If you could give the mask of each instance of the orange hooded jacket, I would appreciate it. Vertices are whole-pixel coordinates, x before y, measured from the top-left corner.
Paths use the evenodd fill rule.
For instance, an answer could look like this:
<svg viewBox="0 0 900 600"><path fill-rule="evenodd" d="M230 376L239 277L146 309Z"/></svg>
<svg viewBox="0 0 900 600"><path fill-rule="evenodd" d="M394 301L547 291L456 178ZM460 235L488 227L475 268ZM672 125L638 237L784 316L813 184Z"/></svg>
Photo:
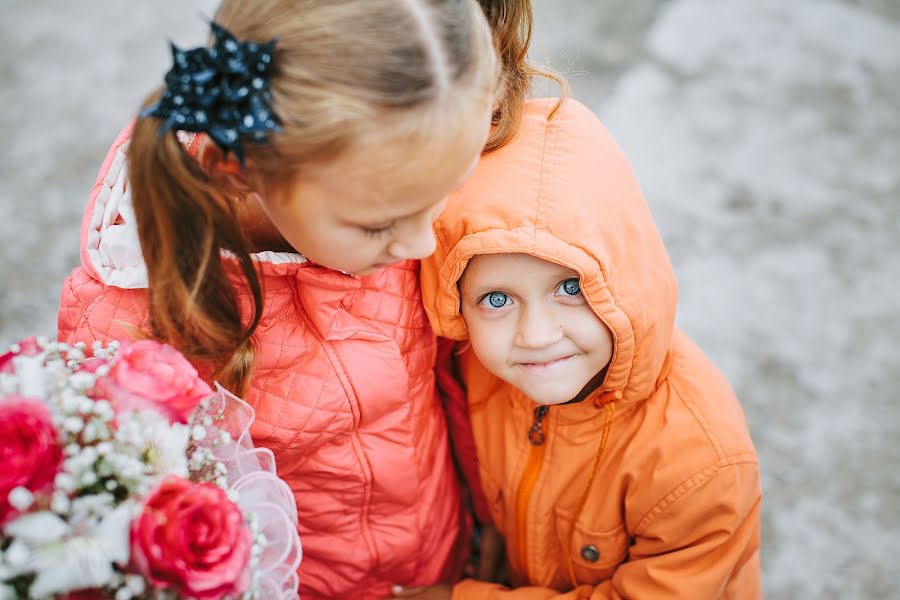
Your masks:
<svg viewBox="0 0 900 600"><path fill-rule="evenodd" d="M530 100L518 136L507 146L484 157L473 176L453 197L436 225L438 249L423 265L422 282L425 307L437 334L455 340L467 339L467 327L459 312L458 281L469 259L476 254L523 252L569 267L580 275L581 288L593 310L614 334L614 353L602 386L579 404L551 406L544 419L545 443L536 447L527 439L537 404L484 369L469 349L460 356L461 375L466 388L481 482L493 521L506 539L513 589L468 579L454 586L453 599L548 599L760 598L759 558L761 496L758 461L740 405L725 378L675 324L677 285L667 254L628 162L595 115L571 99L548 121L556 100Z"/></svg>

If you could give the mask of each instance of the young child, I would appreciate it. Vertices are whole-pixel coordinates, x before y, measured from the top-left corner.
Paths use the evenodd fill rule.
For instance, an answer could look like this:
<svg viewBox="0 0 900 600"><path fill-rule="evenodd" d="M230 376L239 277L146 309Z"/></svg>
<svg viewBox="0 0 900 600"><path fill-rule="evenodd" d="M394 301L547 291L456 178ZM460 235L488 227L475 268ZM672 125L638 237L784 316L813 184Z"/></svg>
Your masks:
<svg viewBox="0 0 900 600"><path fill-rule="evenodd" d="M481 481L493 521L506 541L511 587L467 579L452 588L452 599L638 598L743 599L760 597L759 548L760 489L758 460L740 406L728 383L697 347L675 325L677 290L674 272L629 164L595 116L571 99L549 120L557 100L529 100L518 135L506 147L486 156L434 225L439 244L435 255L422 263L423 300L437 334L467 343L459 359L469 407ZM451 598L450 587L404 590L398 597Z"/></svg>
<svg viewBox="0 0 900 600"><path fill-rule="evenodd" d="M144 335L167 341L189 356L203 373L244 397L256 410L253 441L274 451L278 471L296 495L304 557L298 574L302 598L385 599L394 584L425 585L458 577L462 500L447 445L446 423L434 389L435 338L421 303L417 260L434 251L432 223L449 193L471 172L486 142L500 84L500 66L487 21L475 0L224 0L214 19L212 47L177 51L164 88L149 97L140 118L121 133L106 158L89 201L82 226L82 264L63 284L58 337L67 344Z"/></svg>

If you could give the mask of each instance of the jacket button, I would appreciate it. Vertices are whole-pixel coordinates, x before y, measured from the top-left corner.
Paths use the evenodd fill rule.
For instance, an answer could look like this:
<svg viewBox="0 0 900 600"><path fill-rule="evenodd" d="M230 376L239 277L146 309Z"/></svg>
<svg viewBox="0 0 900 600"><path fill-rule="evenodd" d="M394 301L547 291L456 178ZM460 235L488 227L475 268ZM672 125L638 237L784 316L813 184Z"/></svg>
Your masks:
<svg viewBox="0 0 900 600"><path fill-rule="evenodd" d="M590 562L596 562L600 557L600 553L597 547L593 545L585 545L580 552L581 556L585 561Z"/></svg>

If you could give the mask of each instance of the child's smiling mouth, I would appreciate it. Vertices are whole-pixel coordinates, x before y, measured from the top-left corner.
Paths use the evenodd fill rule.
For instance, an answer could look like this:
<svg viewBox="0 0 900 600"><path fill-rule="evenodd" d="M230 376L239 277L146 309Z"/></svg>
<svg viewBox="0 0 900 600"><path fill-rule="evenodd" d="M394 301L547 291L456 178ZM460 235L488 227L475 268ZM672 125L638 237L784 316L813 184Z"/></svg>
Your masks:
<svg viewBox="0 0 900 600"><path fill-rule="evenodd" d="M525 362L513 363L517 366L531 372L540 372L563 364L567 362L575 356L575 353L558 358L542 362Z"/></svg>

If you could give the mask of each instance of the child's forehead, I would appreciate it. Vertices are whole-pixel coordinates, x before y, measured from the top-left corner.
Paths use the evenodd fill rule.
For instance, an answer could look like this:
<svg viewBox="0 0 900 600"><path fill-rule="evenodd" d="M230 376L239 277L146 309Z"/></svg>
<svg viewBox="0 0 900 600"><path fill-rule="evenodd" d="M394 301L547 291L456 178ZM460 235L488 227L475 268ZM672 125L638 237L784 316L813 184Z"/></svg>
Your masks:
<svg viewBox="0 0 900 600"><path fill-rule="evenodd" d="M532 282L538 283L550 280L564 279L570 277L579 277L578 273L570 267L550 259L519 252L479 254L470 258L464 270L460 280L460 285L476 285L501 283L523 285Z"/></svg>

